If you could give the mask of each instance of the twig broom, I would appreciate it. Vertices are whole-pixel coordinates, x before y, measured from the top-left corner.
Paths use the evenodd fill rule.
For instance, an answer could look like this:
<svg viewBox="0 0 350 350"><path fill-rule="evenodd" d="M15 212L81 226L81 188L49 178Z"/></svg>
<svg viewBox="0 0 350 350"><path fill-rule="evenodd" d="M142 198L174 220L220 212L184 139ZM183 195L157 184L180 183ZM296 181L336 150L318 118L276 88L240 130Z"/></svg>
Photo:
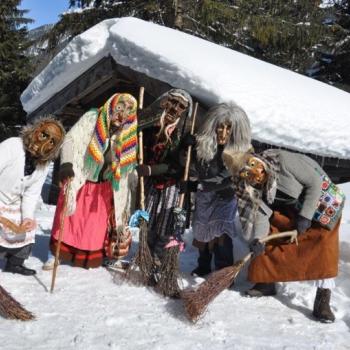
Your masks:
<svg viewBox="0 0 350 350"><path fill-rule="evenodd" d="M4 288L0 286L0 315L7 319L13 319L17 320L26 321L35 319L35 317L32 313L28 311L8 293Z"/></svg>
<svg viewBox="0 0 350 350"><path fill-rule="evenodd" d="M241 260L230 266L221 269L210 274L206 281L201 284L197 289L189 289L185 290L181 293L181 297L183 300L186 314L190 321L195 322L198 320L205 311L210 303L224 290L228 288L233 284L235 279L242 268L252 257L253 252L250 252ZM297 231L295 230L281 233L271 234L259 240L263 243L277 238L290 237L291 241L296 241Z"/></svg>
<svg viewBox="0 0 350 350"><path fill-rule="evenodd" d="M159 292L165 296L179 298L181 289L178 282L179 276L178 258L182 241L181 236L185 228L186 214L183 209L184 199L185 194L183 193L179 195L178 205L173 212L175 224L174 225L173 242L176 244L171 244L166 250L159 273L159 279L156 288ZM189 172L191 157L192 146L190 144L188 147L183 181L187 181ZM198 106L198 103L196 103L193 111L191 129L191 133L193 136Z"/></svg>
<svg viewBox="0 0 350 350"><path fill-rule="evenodd" d="M147 240L148 232L148 226L147 222L144 218L140 217L139 232L139 242L138 249L126 272L125 279L132 280L135 282L139 282L143 284L148 285L153 272L153 260L148 244ZM145 206L144 181L144 177L140 176L139 178L140 198L140 209L145 211ZM139 133L139 164L142 165L143 163L143 133L141 130ZM143 106L144 87L140 87L139 100L139 109L141 110ZM139 269L139 274L135 280L133 272L137 266Z"/></svg>

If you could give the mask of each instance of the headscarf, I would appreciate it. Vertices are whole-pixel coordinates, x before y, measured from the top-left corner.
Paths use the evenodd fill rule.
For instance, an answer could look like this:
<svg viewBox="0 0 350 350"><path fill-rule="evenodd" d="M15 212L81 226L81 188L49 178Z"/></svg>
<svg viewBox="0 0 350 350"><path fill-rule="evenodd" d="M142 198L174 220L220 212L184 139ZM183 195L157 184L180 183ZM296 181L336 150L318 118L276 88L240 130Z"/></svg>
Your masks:
<svg viewBox="0 0 350 350"><path fill-rule="evenodd" d="M172 89L162 94L160 97L159 97L149 106L140 112L139 120L140 128L146 127L150 125L154 125L155 123L160 121L164 111L164 108L161 107L161 102L170 95L175 95L173 96L179 95L189 102L189 106L186 115L182 117L176 126L176 127L181 133L186 124L190 119L192 114L193 104L192 98L189 93L182 89Z"/></svg>
<svg viewBox="0 0 350 350"><path fill-rule="evenodd" d="M112 165L107 177L111 182L114 190L119 190L119 182L121 177L125 174L134 169L137 163L137 102L133 96L125 93L121 94L117 93L112 96L108 100L98 111L98 116L92 138L88 146L85 156L85 167L90 171L93 182L97 180L104 163L104 154L107 149L109 144L111 143ZM111 142L110 127L115 108L118 103L128 101L132 103L132 108L127 116L123 121L120 131L117 132L115 141Z"/></svg>
<svg viewBox="0 0 350 350"><path fill-rule="evenodd" d="M225 164L234 177L235 181L236 195L238 199L238 210L244 237L250 237L254 224L257 212L262 203L265 198L268 205L273 203L276 195L277 187L277 181L280 171L279 150L275 149L268 149L258 154L250 153L234 153L230 154L226 153L224 159ZM267 174L267 181L262 188L255 188L242 179L239 179L238 175L241 168L244 167L245 163L249 158L249 156L253 156L263 161L264 163Z"/></svg>

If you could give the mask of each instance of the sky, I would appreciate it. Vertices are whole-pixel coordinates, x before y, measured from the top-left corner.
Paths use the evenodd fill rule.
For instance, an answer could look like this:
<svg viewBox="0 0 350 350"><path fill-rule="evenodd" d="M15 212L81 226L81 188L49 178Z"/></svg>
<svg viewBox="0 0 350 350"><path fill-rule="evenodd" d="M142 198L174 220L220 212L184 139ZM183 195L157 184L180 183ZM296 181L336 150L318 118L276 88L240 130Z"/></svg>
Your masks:
<svg viewBox="0 0 350 350"><path fill-rule="evenodd" d="M69 1L67 0L22 0L21 9L26 9L31 11L25 16L32 19L36 22L28 25L28 29L30 30L45 24L51 24L57 22L60 14L68 9L68 5Z"/></svg>

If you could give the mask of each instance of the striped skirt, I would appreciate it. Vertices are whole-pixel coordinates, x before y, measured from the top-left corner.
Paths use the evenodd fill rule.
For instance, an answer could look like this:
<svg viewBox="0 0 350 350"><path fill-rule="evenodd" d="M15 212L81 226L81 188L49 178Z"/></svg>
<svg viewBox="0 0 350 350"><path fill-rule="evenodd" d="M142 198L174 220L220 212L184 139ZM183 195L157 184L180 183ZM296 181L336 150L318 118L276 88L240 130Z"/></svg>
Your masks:
<svg viewBox="0 0 350 350"><path fill-rule="evenodd" d="M150 215L150 219L148 225L148 241L151 251L160 257L162 256L162 251L164 247L168 242L169 238L173 233L173 224L174 222L173 209L177 206L179 194L178 189L175 184L161 188L154 186L148 186L149 190L146 196L146 209Z"/></svg>

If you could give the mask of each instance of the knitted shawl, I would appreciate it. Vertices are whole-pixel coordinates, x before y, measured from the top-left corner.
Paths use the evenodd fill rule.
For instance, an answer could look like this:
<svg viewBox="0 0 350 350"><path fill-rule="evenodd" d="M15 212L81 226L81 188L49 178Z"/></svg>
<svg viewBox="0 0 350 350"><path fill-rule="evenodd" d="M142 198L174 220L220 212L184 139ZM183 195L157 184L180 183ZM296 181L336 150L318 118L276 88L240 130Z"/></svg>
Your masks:
<svg viewBox="0 0 350 350"><path fill-rule="evenodd" d="M244 237L250 237L253 229L257 212L262 202L265 198L268 205L272 204L275 198L277 189L277 180L280 170L280 165L278 153L278 150L273 149L269 149L259 154L251 154L263 161L266 167L267 175L268 180L261 190L247 184L244 180L239 180L236 184L236 195L238 199L238 211L242 227Z"/></svg>
<svg viewBox="0 0 350 350"><path fill-rule="evenodd" d="M136 115L137 103L133 96L126 94L114 94L100 109L98 115L94 131L86 152L84 161L85 167L90 174L91 181L97 181L99 175L104 163L104 154L110 145L111 148L112 160L111 168L106 176L111 182L114 190L119 190L119 185L121 177L130 171L134 169L137 163L137 119ZM132 107L126 118L123 120L121 128L115 135L110 138L110 131L111 121L117 105L126 102L131 103Z"/></svg>

